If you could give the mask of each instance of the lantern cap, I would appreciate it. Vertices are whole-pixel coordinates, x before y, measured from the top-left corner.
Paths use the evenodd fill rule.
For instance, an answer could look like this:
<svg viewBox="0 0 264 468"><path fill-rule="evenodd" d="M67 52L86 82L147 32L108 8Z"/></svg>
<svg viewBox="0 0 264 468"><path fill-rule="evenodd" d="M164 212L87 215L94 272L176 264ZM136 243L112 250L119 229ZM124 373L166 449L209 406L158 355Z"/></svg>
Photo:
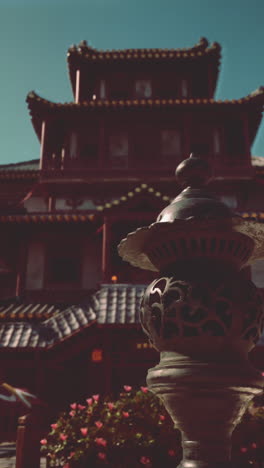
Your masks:
<svg viewBox="0 0 264 468"><path fill-rule="evenodd" d="M235 216L228 206L212 195L205 187L211 177L211 168L206 160L191 153L190 157L181 162L176 169L176 176L180 185L185 188L160 214L157 219L157 222L173 222L178 219L184 220L191 219L203 220L210 219L230 219Z"/></svg>

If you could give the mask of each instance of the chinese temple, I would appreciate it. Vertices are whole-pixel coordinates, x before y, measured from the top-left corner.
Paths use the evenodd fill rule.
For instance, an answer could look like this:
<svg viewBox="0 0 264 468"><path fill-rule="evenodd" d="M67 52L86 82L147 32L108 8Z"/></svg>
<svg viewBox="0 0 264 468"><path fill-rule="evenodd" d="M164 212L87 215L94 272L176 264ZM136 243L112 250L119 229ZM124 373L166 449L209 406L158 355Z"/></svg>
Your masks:
<svg viewBox="0 0 264 468"><path fill-rule="evenodd" d="M91 47L84 41L68 50L68 66L74 101L67 103L53 103L31 92L26 96L33 127L40 142L40 159L0 166L0 276L0 329L1 379L15 386L26 388L57 408L95 393L116 392L124 384L143 385L148 368L157 362L157 354L150 346L139 325L139 306L145 286L155 277L154 273L138 269L121 260L117 252L117 244L130 232L154 221L159 213L180 191L174 176L175 167L192 152L208 160L213 170L213 176L209 184L211 190L242 217L264 221L264 158L251 156L251 148L261 121L264 101L264 87L240 99L220 101L214 99L221 58L221 47L202 38L195 46L184 49L137 49L102 51ZM259 288L264 288L264 263L260 261L254 269L249 266L245 269ZM256 348L252 357L255 365L264 370L264 338Z"/></svg>

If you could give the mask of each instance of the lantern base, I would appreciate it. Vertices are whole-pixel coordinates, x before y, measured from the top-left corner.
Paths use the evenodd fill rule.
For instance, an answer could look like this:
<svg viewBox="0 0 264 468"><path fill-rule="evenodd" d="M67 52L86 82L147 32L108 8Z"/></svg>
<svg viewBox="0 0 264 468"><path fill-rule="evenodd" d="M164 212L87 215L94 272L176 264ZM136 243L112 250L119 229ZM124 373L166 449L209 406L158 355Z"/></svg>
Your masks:
<svg viewBox="0 0 264 468"><path fill-rule="evenodd" d="M160 364L149 370L147 380L150 390L158 395L163 402L175 425L182 433L183 459L178 468L231 468L231 438L233 430L240 421L251 399L262 392L263 380L261 374L252 367L248 361L240 362L216 362L196 361L174 352L162 352Z"/></svg>

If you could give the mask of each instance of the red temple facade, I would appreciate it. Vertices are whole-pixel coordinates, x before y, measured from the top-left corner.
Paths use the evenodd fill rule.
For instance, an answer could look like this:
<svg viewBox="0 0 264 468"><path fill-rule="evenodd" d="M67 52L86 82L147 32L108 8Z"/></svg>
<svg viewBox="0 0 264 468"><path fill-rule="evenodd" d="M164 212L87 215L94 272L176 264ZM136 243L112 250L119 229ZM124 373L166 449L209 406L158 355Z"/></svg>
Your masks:
<svg viewBox="0 0 264 468"><path fill-rule="evenodd" d="M40 160L0 166L0 238L0 343L2 379L18 387L26 387L56 407L84 397L93 392L115 392L124 384L144 384L147 369L157 362L158 357L145 338L139 324L139 309L141 297L145 287L155 275L128 265L117 255L117 245L128 232L154 221L158 214L180 191L174 177L175 166L192 151L209 160L213 170L210 189L244 218L264 220L264 165L262 158L252 157L250 150L261 120L264 101L264 88L238 100L218 101L214 99L222 48L216 43L209 45L206 39L188 49L142 49L99 51L82 42L68 51L68 63L74 101L66 104L50 102L31 92L27 100L34 130L40 140L41 150ZM244 274L251 274L258 287L263 287L264 267L260 261L254 269L247 268ZM264 369L263 339L252 356L256 364Z"/></svg>

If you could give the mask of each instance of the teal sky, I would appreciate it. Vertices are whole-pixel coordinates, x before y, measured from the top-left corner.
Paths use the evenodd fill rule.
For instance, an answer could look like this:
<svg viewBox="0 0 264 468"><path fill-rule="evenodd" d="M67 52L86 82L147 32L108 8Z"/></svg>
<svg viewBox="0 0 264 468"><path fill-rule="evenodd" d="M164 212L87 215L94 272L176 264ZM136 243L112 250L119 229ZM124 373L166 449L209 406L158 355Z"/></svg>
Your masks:
<svg viewBox="0 0 264 468"><path fill-rule="evenodd" d="M123 48L173 48L193 46L202 36L207 38L210 43L216 41L222 45L222 63L216 95L216 99L230 99L242 97L264 84L264 0L0 0L0 100L1 104L0 117L0 164L39 158L39 143L35 135L25 103L26 94L33 89L43 97L58 102L65 102L73 100L66 65L66 55L68 47L85 39L93 46L100 49ZM252 150L252 154L264 157L264 121L260 128Z"/></svg>

